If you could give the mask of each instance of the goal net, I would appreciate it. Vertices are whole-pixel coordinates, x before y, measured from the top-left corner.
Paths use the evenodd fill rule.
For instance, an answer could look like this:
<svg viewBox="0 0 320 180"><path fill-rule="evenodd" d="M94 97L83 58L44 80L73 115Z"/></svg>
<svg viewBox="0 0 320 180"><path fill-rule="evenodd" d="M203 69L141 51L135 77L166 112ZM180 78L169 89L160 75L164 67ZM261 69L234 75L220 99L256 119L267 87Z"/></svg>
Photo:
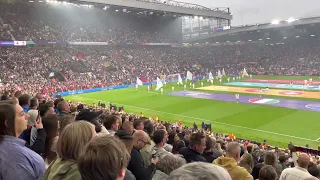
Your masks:
<svg viewBox="0 0 320 180"><path fill-rule="evenodd" d="M178 81L179 73L178 74L174 74L164 75L160 75L160 79L164 81L165 80L167 82L177 82Z"/></svg>

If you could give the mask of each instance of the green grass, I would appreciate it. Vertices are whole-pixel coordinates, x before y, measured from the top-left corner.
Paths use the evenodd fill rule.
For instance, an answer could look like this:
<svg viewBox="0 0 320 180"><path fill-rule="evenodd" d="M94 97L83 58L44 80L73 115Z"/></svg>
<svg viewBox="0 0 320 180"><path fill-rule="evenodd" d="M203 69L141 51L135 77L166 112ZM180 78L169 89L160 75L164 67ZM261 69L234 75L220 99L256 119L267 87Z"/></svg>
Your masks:
<svg viewBox="0 0 320 180"><path fill-rule="evenodd" d="M191 127L194 121L200 126L201 122L211 122L213 131L221 133L234 133L236 137L259 141L267 140L269 144L276 146L286 147L291 140L294 144L303 146L308 144L312 147L316 147L320 144L317 140L320 136L320 112L315 112L291 109L256 105L250 104L238 104L229 102L183 97L170 96L158 94L154 92L147 93L147 87L139 87L139 90L132 88L123 89L76 95L66 97L66 99L90 103L96 103L100 100L103 102L111 102L119 106L123 105L126 112L133 113L138 113L142 112L145 116L152 116L157 115L159 119L171 122L182 120L183 124ZM307 79L311 77L274 76L255 76L252 78L263 79ZM171 87L175 85L175 91L183 90L174 83L168 85L164 88L164 92L171 92ZM318 80L314 76L313 80ZM205 81L205 85L208 85Z"/></svg>

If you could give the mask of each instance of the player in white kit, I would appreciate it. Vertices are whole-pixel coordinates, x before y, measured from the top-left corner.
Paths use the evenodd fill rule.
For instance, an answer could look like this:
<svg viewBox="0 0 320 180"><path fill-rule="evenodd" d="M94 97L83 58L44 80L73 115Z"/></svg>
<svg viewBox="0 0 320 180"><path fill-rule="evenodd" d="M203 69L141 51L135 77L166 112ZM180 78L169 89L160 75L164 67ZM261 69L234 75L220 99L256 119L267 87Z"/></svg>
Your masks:
<svg viewBox="0 0 320 180"><path fill-rule="evenodd" d="M160 89L161 93L162 95L163 93L163 88Z"/></svg>
<svg viewBox="0 0 320 180"><path fill-rule="evenodd" d="M184 86L184 90L186 90L187 85L185 83Z"/></svg>
<svg viewBox="0 0 320 180"><path fill-rule="evenodd" d="M136 89L137 91L138 89L138 84L135 85Z"/></svg>
<svg viewBox="0 0 320 180"><path fill-rule="evenodd" d="M176 87L172 86L172 92L174 92L174 88Z"/></svg>
<svg viewBox="0 0 320 180"><path fill-rule="evenodd" d="M193 82L192 86L194 90L195 88L195 84Z"/></svg>
<svg viewBox="0 0 320 180"><path fill-rule="evenodd" d="M148 84L148 88L147 86L148 89L148 93L150 90L150 86Z"/></svg>
<svg viewBox="0 0 320 180"><path fill-rule="evenodd" d="M239 94L235 94L237 104L238 102L239 104Z"/></svg>
<svg viewBox="0 0 320 180"><path fill-rule="evenodd" d="M201 82L201 87L203 87L203 82Z"/></svg>

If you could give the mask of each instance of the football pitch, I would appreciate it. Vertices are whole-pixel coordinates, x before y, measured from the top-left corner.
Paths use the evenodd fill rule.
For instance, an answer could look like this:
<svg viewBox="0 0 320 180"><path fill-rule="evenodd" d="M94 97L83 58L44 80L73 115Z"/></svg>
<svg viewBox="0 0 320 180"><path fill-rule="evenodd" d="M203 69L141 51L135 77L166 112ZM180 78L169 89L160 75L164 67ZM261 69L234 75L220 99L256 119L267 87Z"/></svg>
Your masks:
<svg viewBox="0 0 320 180"><path fill-rule="evenodd" d="M175 96L172 92L172 86L175 87L174 92L179 92L184 91L183 86L175 83L168 83L164 88L164 95L153 91L148 92L147 86L139 87L137 91L135 87L130 88L75 95L65 97L66 99L90 104L94 103L97 104L99 100L107 105L110 103L120 106L124 106L125 112L132 113L143 114L148 117L158 116L160 120L175 122L181 120L183 124L191 127L195 121L199 128L202 122L211 123L213 131L226 134L233 133L238 138L243 138L262 142L267 139L268 144L285 148L290 141L297 145L305 146L307 143L311 147L316 148L320 143L320 111L303 110L299 109L279 107L250 103L237 103L235 101L227 101L186 96ZM298 100L312 102L319 104L320 100L320 95L319 91L312 91L312 93L318 92L319 97L315 98L287 97L268 94L262 94L263 98L260 102L270 99L285 100ZM232 95L234 97L235 92L204 90L201 86L201 81L205 88L213 85L204 80L196 82L196 89L191 89L188 82L187 91L194 92L200 92L216 94ZM319 77L297 76L253 76L254 79L293 80L303 80L311 78L315 81L320 81ZM259 94L250 91L243 93L236 92L240 95L240 101L242 96L254 96L259 98ZM226 77L224 77L222 83L215 79L213 86L224 86L228 87ZM294 92L301 92L296 90Z"/></svg>

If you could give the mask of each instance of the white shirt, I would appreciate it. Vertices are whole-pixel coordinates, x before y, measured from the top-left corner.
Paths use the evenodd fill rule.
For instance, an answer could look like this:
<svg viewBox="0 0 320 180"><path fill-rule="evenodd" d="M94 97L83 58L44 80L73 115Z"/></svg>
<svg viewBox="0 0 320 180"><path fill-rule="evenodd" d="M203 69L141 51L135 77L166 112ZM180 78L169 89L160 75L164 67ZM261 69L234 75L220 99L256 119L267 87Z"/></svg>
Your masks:
<svg viewBox="0 0 320 180"><path fill-rule="evenodd" d="M306 180L304 179L309 178L313 176L305 169L298 166L297 166L293 168L288 168L282 171L281 175L279 180Z"/></svg>

